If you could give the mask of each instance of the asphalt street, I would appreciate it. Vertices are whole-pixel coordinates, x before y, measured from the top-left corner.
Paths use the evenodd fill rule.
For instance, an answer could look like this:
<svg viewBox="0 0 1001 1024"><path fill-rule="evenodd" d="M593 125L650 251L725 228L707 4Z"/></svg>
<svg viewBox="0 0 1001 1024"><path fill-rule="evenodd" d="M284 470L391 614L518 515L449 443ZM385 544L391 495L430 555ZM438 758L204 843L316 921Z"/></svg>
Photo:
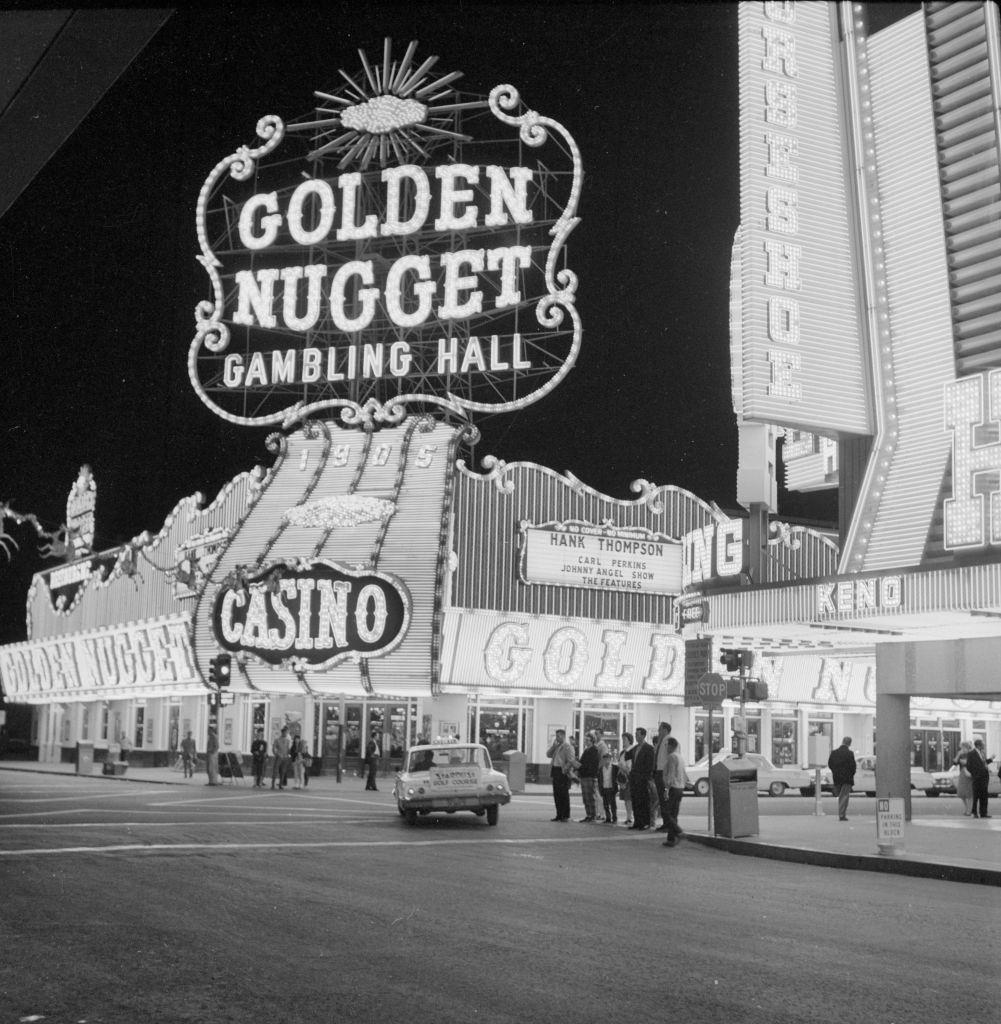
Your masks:
<svg viewBox="0 0 1001 1024"><path fill-rule="evenodd" d="M551 823L552 804L542 796L516 796L493 829L469 813L426 819L409 828L397 814L389 793L327 786L281 792L233 786L114 784L101 779L0 773L0 1021L89 1022L319 1022L598 1021L651 1013L690 1022L761 1022L962 1020L968 1024L996 1020L996 954L1001 936L1001 892L991 888L737 857L688 842L666 850L656 835L607 826ZM771 813L803 812L803 797L764 802ZM682 823L704 823L705 802L691 799Z"/></svg>

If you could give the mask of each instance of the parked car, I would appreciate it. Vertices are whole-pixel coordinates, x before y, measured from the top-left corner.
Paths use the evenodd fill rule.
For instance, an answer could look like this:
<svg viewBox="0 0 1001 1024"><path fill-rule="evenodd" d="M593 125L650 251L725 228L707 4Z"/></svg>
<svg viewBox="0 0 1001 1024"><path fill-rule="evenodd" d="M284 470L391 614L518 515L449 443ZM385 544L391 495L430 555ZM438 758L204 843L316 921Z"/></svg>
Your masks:
<svg viewBox="0 0 1001 1024"><path fill-rule="evenodd" d="M958 766L953 766L946 772L933 773L933 782L938 793L949 794L955 794L957 790L957 780L959 772ZM994 770L994 766L991 764L988 788L988 796L1001 796L1001 779Z"/></svg>
<svg viewBox="0 0 1001 1024"><path fill-rule="evenodd" d="M866 755L856 758L856 773L852 792L861 792L868 796L872 797L876 795L875 770L876 760L875 755ZM930 772L918 766L912 766L910 774L910 782L911 790L923 792L926 796L936 797L943 791L936 782L935 776L943 773Z"/></svg>
<svg viewBox="0 0 1001 1024"><path fill-rule="evenodd" d="M420 745L410 748L396 777L394 792L399 812L410 825L415 825L418 816L438 812L451 814L461 810L471 811L478 816L486 816L487 824L493 826L497 824L500 806L510 802L511 794L506 776L493 768L487 748L479 744Z"/></svg>
<svg viewBox="0 0 1001 1024"><path fill-rule="evenodd" d="M757 771L758 790L766 793L771 796L782 796L788 788L813 793L813 777L810 771L796 766L776 766L767 758L762 755L750 753L745 755L744 759L752 763ZM698 796L706 796L710 789L708 756L686 769L690 784L689 788ZM737 754L721 754L713 755L713 763L736 760Z"/></svg>

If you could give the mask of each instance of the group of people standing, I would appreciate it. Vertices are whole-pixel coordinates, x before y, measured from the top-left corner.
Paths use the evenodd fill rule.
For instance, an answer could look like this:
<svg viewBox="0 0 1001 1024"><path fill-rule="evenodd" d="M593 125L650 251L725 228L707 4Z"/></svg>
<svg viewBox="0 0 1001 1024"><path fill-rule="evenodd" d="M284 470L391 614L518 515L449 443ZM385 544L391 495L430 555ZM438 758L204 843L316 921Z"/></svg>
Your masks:
<svg viewBox="0 0 1001 1024"><path fill-rule="evenodd" d="M647 741L647 729L638 726L634 735L624 731L618 753L614 755L598 731L587 732L579 758L566 737L566 730L558 729L546 756L550 757L551 779L556 813L553 822L571 821L570 787L579 781L585 814L580 823L598 822L598 800L601 800L604 824L618 824L618 804L620 799L625 809L624 826L637 831L653 830L667 834L663 846L673 847L684 833L678 823L678 813L688 780L678 741L670 735L672 725L661 721L654 744Z"/></svg>
<svg viewBox="0 0 1001 1024"><path fill-rule="evenodd" d="M288 726L283 726L272 744L271 789L286 790L290 773L293 777L295 790L308 787L309 769L313 763L306 739L300 734L291 735ZM251 746L251 756L254 775L254 786L264 788L268 749L263 730L258 728Z"/></svg>

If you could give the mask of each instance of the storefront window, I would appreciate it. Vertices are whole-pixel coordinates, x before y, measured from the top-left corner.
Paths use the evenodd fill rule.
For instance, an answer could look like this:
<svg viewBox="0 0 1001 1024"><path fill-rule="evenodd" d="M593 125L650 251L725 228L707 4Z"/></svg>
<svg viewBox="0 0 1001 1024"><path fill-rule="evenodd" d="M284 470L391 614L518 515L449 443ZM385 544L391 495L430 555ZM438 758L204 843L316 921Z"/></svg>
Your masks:
<svg viewBox="0 0 1001 1024"><path fill-rule="evenodd" d="M911 765L930 771L941 771L947 769L958 752L961 735L958 720L943 720L939 722L932 720L918 720L918 728L911 728Z"/></svg>
<svg viewBox="0 0 1001 1024"><path fill-rule="evenodd" d="M581 741L588 732L597 732L600 738L604 740L610 751L616 753L619 747L622 717L621 712L618 708L612 709L581 708Z"/></svg>
<svg viewBox="0 0 1001 1024"><path fill-rule="evenodd" d="M108 740L109 722L109 707L106 702L101 704L100 725L100 739L104 740Z"/></svg>
<svg viewBox="0 0 1001 1024"><path fill-rule="evenodd" d="M799 763L797 747L797 722L794 717L786 718L772 717L772 740L771 761L778 766L795 765Z"/></svg>
<svg viewBox="0 0 1001 1024"><path fill-rule="evenodd" d="M392 706L389 709L389 722L388 727L389 737L388 741L389 749L388 753L391 758L402 758L407 742L408 709L406 705Z"/></svg>
<svg viewBox="0 0 1001 1024"><path fill-rule="evenodd" d="M703 714L697 714L695 720L694 748L694 760L698 761L709 755L709 748L706 741L708 720L708 716ZM723 748L723 720L722 715L714 715L712 725L712 754L718 754Z"/></svg>
<svg viewBox="0 0 1001 1024"><path fill-rule="evenodd" d="M145 708L139 705L136 709L134 735L134 747L138 748L142 748L144 741L144 730Z"/></svg>
<svg viewBox="0 0 1001 1024"><path fill-rule="evenodd" d="M496 709L486 707L479 709L479 723L478 740L486 747L493 761L499 760L505 751L519 749L518 724L519 713L517 709Z"/></svg>
<svg viewBox="0 0 1001 1024"><path fill-rule="evenodd" d="M362 709L360 704L348 704L345 709L344 738L344 752L346 757L361 757L361 735L362 723L361 719Z"/></svg>
<svg viewBox="0 0 1001 1024"><path fill-rule="evenodd" d="M89 707L85 706L82 708L81 723L81 740L85 741L89 740L90 726L90 711Z"/></svg>
<svg viewBox="0 0 1001 1024"><path fill-rule="evenodd" d="M252 705L252 733L255 734L257 729L262 729L266 731L267 715L267 706L266 702L257 702Z"/></svg>
<svg viewBox="0 0 1001 1024"><path fill-rule="evenodd" d="M175 753L179 750L180 732L180 704L172 703L169 708L168 743L168 752Z"/></svg>
<svg viewBox="0 0 1001 1024"><path fill-rule="evenodd" d="M340 726L340 712L338 704L330 703L324 703L319 718L320 737L315 745L323 759L325 768L336 766L338 757Z"/></svg>

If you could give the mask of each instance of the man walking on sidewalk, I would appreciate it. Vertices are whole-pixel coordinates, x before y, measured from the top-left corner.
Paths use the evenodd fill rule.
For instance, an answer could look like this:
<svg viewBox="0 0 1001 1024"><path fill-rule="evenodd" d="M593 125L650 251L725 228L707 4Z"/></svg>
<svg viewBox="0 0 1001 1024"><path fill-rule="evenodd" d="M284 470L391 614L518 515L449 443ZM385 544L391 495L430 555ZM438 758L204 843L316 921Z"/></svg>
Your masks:
<svg viewBox="0 0 1001 1024"><path fill-rule="evenodd" d="M851 737L845 737L841 745L829 755L828 766L832 773L833 790L838 800L838 815L840 821L846 821L849 799L856 772L856 763L851 747Z"/></svg>
<svg viewBox="0 0 1001 1024"><path fill-rule="evenodd" d="M667 834L663 846L672 847L676 845L679 837L684 834L678 822L681 803L688 780L683 759L679 751L678 741L673 737L668 737L665 743L667 755L664 780L667 796L664 818Z"/></svg>

